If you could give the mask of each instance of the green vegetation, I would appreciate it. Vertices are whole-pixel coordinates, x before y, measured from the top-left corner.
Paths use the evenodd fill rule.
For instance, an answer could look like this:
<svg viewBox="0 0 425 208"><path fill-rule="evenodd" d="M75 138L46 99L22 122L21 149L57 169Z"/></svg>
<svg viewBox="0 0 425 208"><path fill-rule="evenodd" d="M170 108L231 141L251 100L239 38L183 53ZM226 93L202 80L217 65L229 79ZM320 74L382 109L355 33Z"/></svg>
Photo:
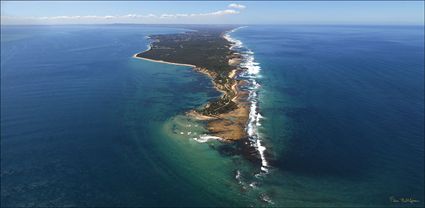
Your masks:
<svg viewBox="0 0 425 208"><path fill-rule="evenodd" d="M175 34L155 35L150 35L152 42L150 50L137 54L138 57L177 63L191 64L197 66L197 68L206 70L213 80L217 87L225 92L223 96L209 103L202 109L198 111L205 115L215 115L228 112L237 108L237 104L231 100L235 95L230 86L235 80L229 78L228 75L235 67L229 65L229 58L234 55L230 48L231 43L222 37L225 32L234 28L230 26L193 26L187 29L193 30L188 32Z"/></svg>

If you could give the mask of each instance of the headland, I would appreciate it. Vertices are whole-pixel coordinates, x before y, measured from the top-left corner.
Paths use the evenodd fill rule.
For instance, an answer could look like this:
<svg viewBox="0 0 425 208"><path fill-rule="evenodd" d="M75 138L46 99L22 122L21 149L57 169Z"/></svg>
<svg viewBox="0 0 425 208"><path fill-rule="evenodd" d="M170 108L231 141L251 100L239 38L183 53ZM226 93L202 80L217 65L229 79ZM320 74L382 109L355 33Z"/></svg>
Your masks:
<svg viewBox="0 0 425 208"><path fill-rule="evenodd" d="M210 135L222 138L227 141L233 141L241 139L247 136L245 129L248 120L249 112L249 104L247 101L247 93L241 87L245 81L237 79L237 75L243 70L239 65L242 58L237 52L231 49L232 43L224 36L227 32L235 28L234 26L206 27L198 26L193 26L190 31L182 33L172 34L150 35L151 42L150 47L145 51L134 55L133 57L155 62L193 67L195 71L202 73L210 77L215 88L222 93L221 96L201 106L200 108L191 110L185 114L198 120L205 121Z"/></svg>

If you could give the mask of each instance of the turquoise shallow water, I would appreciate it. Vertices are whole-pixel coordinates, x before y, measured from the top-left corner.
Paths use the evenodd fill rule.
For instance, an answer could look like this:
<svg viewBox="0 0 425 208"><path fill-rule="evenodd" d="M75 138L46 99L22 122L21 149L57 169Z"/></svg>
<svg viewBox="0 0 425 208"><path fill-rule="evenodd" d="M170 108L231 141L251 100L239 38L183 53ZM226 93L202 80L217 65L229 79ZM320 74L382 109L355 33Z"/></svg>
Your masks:
<svg viewBox="0 0 425 208"><path fill-rule="evenodd" d="M389 197L411 197L419 200L418 206L423 204L423 115L423 69L423 27L343 27L249 26L231 34L254 52L255 60L260 63L261 71L257 79L261 86L259 90L259 109L264 118L259 129L270 156L270 173L257 179L258 167L234 152L236 146L215 141L200 143L192 139L195 133L203 133L202 124L188 120L183 113L219 95L212 87L210 80L186 67L155 63L130 58L133 54L145 49L147 44L146 36L151 34L182 32L182 29L139 26L112 25L108 26L46 26L2 27L1 66L1 206L262 206L400 206L389 202ZM273 205L260 201L264 196L270 197Z"/></svg>
<svg viewBox="0 0 425 208"><path fill-rule="evenodd" d="M133 54L145 49L148 43L145 37L150 34L182 32L182 29L138 26L31 26L27 27L2 27L1 98L1 173L2 177L1 190L2 206L202 206L246 205L258 203L258 193L246 194L235 179L235 172L239 166L250 169L250 165L238 156L231 157L226 154L226 146L216 142L198 143L187 132L203 134L202 123L189 122L183 113L192 109L219 95L213 88L209 79L203 75L193 72L191 68L157 63L130 58Z"/></svg>

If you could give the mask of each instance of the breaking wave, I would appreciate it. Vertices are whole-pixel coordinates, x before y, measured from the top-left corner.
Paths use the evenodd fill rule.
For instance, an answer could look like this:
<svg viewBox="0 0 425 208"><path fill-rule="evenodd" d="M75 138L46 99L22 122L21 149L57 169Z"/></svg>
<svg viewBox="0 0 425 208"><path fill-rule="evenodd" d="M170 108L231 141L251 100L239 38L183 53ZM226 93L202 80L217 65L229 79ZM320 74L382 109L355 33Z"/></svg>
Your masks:
<svg viewBox="0 0 425 208"><path fill-rule="evenodd" d="M245 70L237 77L244 80L247 82L247 88L249 92L248 100L250 104L249 118L246 126L246 130L250 141L250 145L254 147L257 150L261 160L261 169L264 173L268 173L269 164L265 156L266 147L264 145L261 136L258 131L258 127L261 126L261 119L263 118L259 112L258 100L259 98L258 94L261 86L258 82L258 78L260 78L260 74L261 70L260 63L255 62L254 52L248 48L239 40L232 38L230 34L243 27L239 27L228 32L224 36L228 41L232 43L231 49L237 51L242 57L242 61L240 67Z"/></svg>

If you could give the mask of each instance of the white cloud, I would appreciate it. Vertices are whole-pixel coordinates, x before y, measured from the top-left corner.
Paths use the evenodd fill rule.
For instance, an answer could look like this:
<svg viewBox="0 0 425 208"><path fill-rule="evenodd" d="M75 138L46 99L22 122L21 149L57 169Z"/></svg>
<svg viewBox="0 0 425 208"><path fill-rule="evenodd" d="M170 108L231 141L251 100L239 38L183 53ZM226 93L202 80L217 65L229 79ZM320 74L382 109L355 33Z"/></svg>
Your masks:
<svg viewBox="0 0 425 208"><path fill-rule="evenodd" d="M170 18L177 17L173 14L163 14L159 17L162 18Z"/></svg>
<svg viewBox="0 0 425 208"><path fill-rule="evenodd" d="M99 16L92 15L78 16L60 16L40 17L27 17L30 18L41 20L68 20L83 19L87 20L94 19L124 19L128 18L133 19L148 18L152 18L157 16L153 14L144 15L132 14L128 14L126 15L121 15L115 16L111 15Z"/></svg>
<svg viewBox="0 0 425 208"><path fill-rule="evenodd" d="M101 23L136 23L157 22L164 21L172 19L191 20L196 20L196 17L217 17L222 16L239 14L241 12L233 9L226 9L212 12L200 13L186 13L168 14L166 13L158 15L152 14L143 15L137 14L115 15L111 15L99 16L95 15L73 16L56 16L34 17L22 17L6 16L2 16L2 23L11 24L26 24L25 22L37 23L42 24L71 24L76 23L80 24Z"/></svg>
<svg viewBox="0 0 425 208"><path fill-rule="evenodd" d="M233 3L232 3L228 5L229 8L240 9L244 9L247 7L244 5Z"/></svg>
<svg viewBox="0 0 425 208"><path fill-rule="evenodd" d="M228 15L235 14L239 14L240 12L235 10L229 9L225 9L227 10L222 10L210 13L204 14L207 15L211 16L216 15L220 16L223 15Z"/></svg>
<svg viewBox="0 0 425 208"><path fill-rule="evenodd" d="M168 18L185 17L192 17L209 16L221 16L226 15L239 14L240 12L235 10L229 9L225 9L227 10L221 10L213 12L205 13L201 13L183 14L163 14L159 17L162 18Z"/></svg>

